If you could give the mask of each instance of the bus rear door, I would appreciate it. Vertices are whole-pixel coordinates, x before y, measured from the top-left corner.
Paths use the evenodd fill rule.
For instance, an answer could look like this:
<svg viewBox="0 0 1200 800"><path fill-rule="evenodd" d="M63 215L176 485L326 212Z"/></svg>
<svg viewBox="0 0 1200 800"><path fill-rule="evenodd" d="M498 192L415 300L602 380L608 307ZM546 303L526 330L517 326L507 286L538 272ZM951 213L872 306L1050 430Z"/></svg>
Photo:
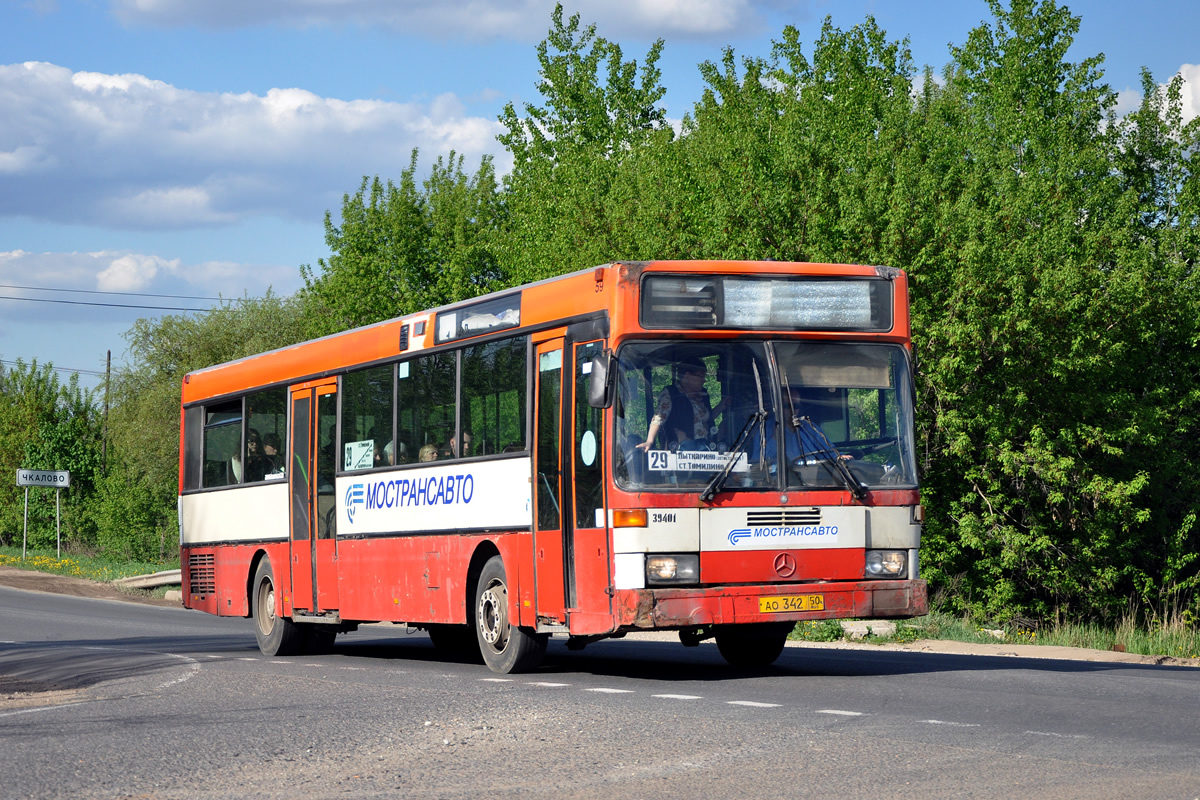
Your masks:
<svg viewBox="0 0 1200 800"><path fill-rule="evenodd" d="M295 386L291 392L290 467L289 471L292 608L297 611L315 613L339 609L336 558L336 498L335 494L337 397L335 382Z"/></svg>

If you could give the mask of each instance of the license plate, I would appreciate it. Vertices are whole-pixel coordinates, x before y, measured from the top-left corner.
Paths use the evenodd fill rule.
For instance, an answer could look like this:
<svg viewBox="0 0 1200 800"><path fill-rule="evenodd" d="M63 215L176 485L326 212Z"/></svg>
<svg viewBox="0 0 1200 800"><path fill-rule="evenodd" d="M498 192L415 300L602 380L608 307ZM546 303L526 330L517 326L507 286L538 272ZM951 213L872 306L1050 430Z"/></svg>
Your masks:
<svg viewBox="0 0 1200 800"><path fill-rule="evenodd" d="M824 610L824 599L822 594L806 594L808 595L790 596L764 597L759 598L759 607L760 613L771 613Z"/></svg>

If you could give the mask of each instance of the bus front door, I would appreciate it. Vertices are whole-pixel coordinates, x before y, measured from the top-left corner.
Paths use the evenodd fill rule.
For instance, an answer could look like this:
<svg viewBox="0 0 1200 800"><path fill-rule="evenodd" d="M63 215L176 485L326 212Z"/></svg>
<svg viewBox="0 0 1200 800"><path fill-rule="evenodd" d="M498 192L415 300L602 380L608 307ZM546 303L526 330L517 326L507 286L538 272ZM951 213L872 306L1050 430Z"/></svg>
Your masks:
<svg viewBox="0 0 1200 800"><path fill-rule="evenodd" d="M534 448L534 544L537 617L541 626L566 625L567 564L564 551L564 530L561 505L562 491L561 442L563 358L563 339L558 338L536 345L537 383L535 418L536 442Z"/></svg>
<svg viewBox="0 0 1200 800"><path fill-rule="evenodd" d="M535 511L534 526L535 575L539 629L556 631L556 626L568 626L571 633L599 633L611 630L612 622L610 594L611 575L604 488L603 410L588 407L587 392L592 359L603 350L603 341L576 342L568 335L536 344L537 370L536 444L534 450Z"/></svg>
<svg viewBox="0 0 1200 800"><path fill-rule="evenodd" d="M315 613L339 609L336 563L336 499L334 485L336 466L336 383L322 383L293 388L291 395L290 466L289 470L292 608L297 611Z"/></svg>

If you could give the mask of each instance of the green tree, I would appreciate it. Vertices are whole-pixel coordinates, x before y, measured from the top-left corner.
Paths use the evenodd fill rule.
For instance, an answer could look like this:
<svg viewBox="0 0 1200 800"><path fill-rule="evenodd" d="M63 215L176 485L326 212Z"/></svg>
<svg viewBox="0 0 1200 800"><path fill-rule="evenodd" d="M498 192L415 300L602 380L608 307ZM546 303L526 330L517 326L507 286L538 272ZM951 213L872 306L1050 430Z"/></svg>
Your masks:
<svg viewBox="0 0 1200 800"><path fill-rule="evenodd" d="M447 159L438 158L424 184L419 188L416 179L418 151L413 150L409 166L403 171L398 184L364 178L356 194L344 196L339 227L325 214L326 242L332 252L328 259L318 259L317 269L301 266L312 335L324 335L486 293L508 284L496 258L494 240L504 214L491 159L485 156L474 176L463 172L463 158L451 152Z"/></svg>
<svg viewBox="0 0 1200 800"><path fill-rule="evenodd" d="M0 462L8 475L14 476L19 468L71 471L71 486L60 493L63 544L85 547L93 542L94 530L89 504L100 468L101 421L90 392L80 388L75 374L62 383L51 363L39 366L36 360L28 364L18 359L13 369L0 369ZM33 490L29 494L29 545L36 547L54 546L56 539L56 497L49 491ZM0 541L13 542L21 540L24 523L24 492L13 481L0 485Z"/></svg>
<svg viewBox="0 0 1200 800"><path fill-rule="evenodd" d="M660 39L651 46L640 69L636 61L625 61L620 46L596 34L595 25L581 26L578 13L564 22L561 3L554 9L549 36L538 45L540 77L537 87L546 105L525 104L522 117L510 102L499 117L506 130L497 138L514 156L513 172L505 179L507 218L500 258L515 283L528 282L620 258L636 258L646 252L634 234L639 227L633 223L644 204L658 200L631 192L637 185L621 178L626 162L646 163L637 157L649 146L668 143L673 135L662 108L656 105L665 93L657 63L664 45Z"/></svg>
<svg viewBox="0 0 1200 800"><path fill-rule="evenodd" d="M114 373L110 395L108 471L99 487L96 518L98 541L105 549L138 558L155 559L175 551L170 542L177 542L176 500L178 492L180 406L182 380L188 372L292 344L307 338L306 304L297 296L282 298L269 292L263 297L227 301L209 311L194 315L174 315L138 320L126 335L129 346L129 363Z"/></svg>

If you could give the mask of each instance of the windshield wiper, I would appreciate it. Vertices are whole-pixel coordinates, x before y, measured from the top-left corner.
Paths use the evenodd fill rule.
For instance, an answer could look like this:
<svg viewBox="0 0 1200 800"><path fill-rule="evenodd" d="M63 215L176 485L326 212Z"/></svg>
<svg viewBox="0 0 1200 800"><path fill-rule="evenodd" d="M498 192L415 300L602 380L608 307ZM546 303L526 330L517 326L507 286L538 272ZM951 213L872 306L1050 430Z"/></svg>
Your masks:
<svg viewBox="0 0 1200 800"><path fill-rule="evenodd" d="M825 447L812 453L830 465L858 501L865 501L868 489L851 471L846 463L846 459L827 437L822 429L818 426L807 416L794 416L793 425L798 431L803 424Z"/></svg>
<svg viewBox="0 0 1200 800"><path fill-rule="evenodd" d="M720 492L743 452L750 435L756 426L761 427L767 415L763 400L761 381L756 362L751 362L756 381L758 409L750 414L734 444L729 451L729 456L723 467L700 494L699 499L704 502L708 502ZM765 440L759 450L760 454L765 452Z"/></svg>

